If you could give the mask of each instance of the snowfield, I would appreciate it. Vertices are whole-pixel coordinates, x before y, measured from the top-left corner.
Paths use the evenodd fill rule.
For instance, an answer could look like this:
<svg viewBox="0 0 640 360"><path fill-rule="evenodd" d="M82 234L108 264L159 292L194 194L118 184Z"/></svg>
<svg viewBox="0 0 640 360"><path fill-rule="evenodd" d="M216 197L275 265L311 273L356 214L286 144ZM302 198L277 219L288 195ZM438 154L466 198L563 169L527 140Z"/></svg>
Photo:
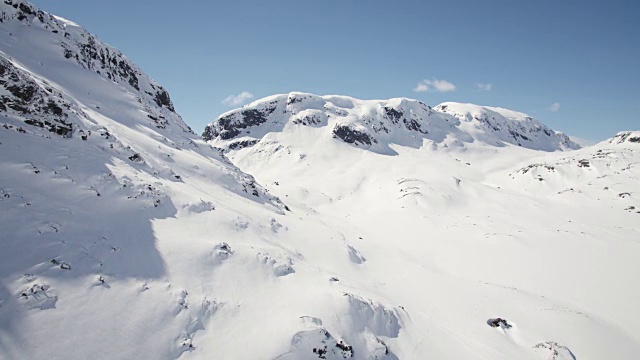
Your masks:
<svg viewBox="0 0 640 360"><path fill-rule="evenodd" d="M369 100L298 93L275 95L221 115L197 136L176 113L167 92L116 49L104 43L73 22L42 11L22 0L0 2L0 259L0 359L402 359L637 359L640 352L640 288L634 284L640 268L640 131L621 132L605 142L582 148L565 135L518 111L447 102L433 107L412 99Z"/></svg>

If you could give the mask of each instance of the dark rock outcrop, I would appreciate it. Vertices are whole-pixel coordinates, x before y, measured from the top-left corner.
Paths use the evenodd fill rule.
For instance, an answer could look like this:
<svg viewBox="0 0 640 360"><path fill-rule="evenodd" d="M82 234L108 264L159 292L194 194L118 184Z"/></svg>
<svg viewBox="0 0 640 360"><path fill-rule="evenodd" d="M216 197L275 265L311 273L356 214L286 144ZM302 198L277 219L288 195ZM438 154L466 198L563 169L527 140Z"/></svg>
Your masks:
<svg viewBox="0 0 640 360"><path fill-rule="evenodd" d="M22 118L25 124L46 129L51 132L64 137L71 137L74 129L67 112L71 107L70 103L63 98L62 94L50 88L42 87L26 74L7 60L0 57L0 85L11 95L0 95L0 111L14 114Z"/></svg>
<svg viewBox="0 0 640 360"><path fill-rule="evenodd" d="M616 134L613 138L609 140L609 143L614 144L621 144L626 143L639 144L640 146L640 131L623 131L625 132L620 132Z"/></svg>
<svg viewBox="0 0 640 360"><path fill-rule="evenodd" d="M242 129L246 129L250 127L259 125L264 123L268 120L268 116L274 112L276 108L275 103L270 106L268 106L263 109L244 109L239 112L234 112L219 118L213 123L205 127L202 137L205 141L209 141L219 136L221 139L226 140L231 139L240 135Z"/></svg>
<svg viewBox="0 0 640 360"><path fill-rule="evenodd" d="M366 145L372 145L373 143L377 143L377 140L370 135L364 132L357 130L345 125L336 125L333 131L333 136L341 139L347 143Z"/></svg>

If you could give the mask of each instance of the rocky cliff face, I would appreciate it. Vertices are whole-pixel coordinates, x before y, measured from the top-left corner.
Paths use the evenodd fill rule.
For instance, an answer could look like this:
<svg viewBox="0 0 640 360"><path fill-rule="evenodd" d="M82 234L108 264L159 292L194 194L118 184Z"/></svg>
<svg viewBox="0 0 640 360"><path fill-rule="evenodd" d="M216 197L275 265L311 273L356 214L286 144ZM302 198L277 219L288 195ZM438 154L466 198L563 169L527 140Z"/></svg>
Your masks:
<svg viewBox="0 0 640 360"><path fill-rule="evenodd" d="M46 85L42 86L24 72L19 69L12 63L4 58L0 58L0 86L4 89L4 93L0 96L0 111L24 118L24 124L44 128L51 132L61 136L70 137L73 133L73 121L69 117L73 105L68 102L61 93ZM18 131L25 131L23 128Z"/></svg>
<svg viewBox="0 0 640 360"><path fill-rule="evenodd" d="M168 92L117 49L104 43L80 26L70 21L43 11L25 1L7 0L0 4L0 123L3 130L13 131L30 136L65 139L77 154L102 160L105 153L113 158L142 166L144 172L171 181L182 180L178 166L168 164L171 156L167 146L176 152L187 148L212 162L225 172L230 189L261 202L272 203L284 210L280 201L270 195L249 175L242 173L217 151L208 147L199 148L196 142L198 138L175 111ZM28 150L34 155L45 150L35 146Z"/></svg>
<svg viewBox="0 0 640 360"><path fill-rule="evenodd" d="M45 12L24 1L16 0L6 0L1 4L0 20L4 37L4 52L0 61L0 85L6 90L2 96L0 109L7 108L24 116L27 125L44 127L59 135L72 137L80 128L71 112L83 117L78 109L72 110L73 105L68 103L60 93L55 91L49 82L57 80L48 76L38 77L39 70L29 72L27 63L20 63L20 57L38 59L40 67L63 66L80 68L93 73L104 79L127 87L147 114L147 121L162 130L171 123L187 132L192 131L176 113L167 91L144 73L117 49L102 42L77 24ZM41 48L46 47L46 53L34 54L31 50ZM42 120L26 121L35 117L45 119L49 124ZM18 48L21 53L16 53L10 50ZM16 59L9 58L12 54Z"/></svg>

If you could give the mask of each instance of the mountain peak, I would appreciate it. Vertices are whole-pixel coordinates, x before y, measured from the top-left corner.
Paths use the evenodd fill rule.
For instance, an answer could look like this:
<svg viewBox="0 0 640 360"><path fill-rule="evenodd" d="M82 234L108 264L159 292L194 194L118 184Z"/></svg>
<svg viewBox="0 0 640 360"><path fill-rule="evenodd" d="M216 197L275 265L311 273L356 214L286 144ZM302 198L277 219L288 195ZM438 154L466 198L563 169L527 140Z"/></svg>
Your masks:
<svg viewBox="0 0 640 360"><path fill-rule="evenodd" d="M62 93L74 93L88 86L81 81L92 81L97 85L105 82L119 85L120 89L136 99L145 113L143 124L162 129L174 126L178 132L193 132L176 113L168 92L117 49L104 43L76 23L43 11L25 1L7 0L0 3L2 28L2 34L0 38L3 84L10 94L3 96L3 103L19 116L51 117L46 107L39 109L37 103L43 101L47 103L51 95L57 98L51 103L61 109L60 119L50 119L52 131L61 127L70 128L64 136L73 136L81 127L79 118L84 118L82 109L74 108L75 104L67 103ZM83 97L89 99L97 95L84 92ZM124 118L120 117L125 122L138 116L128 116ZM102 114L109 109L91 109Z"/></svg>
<svg viewBox="0 0 640 360"><path fill-rule="evenodd" d="M574 142L566 135L551 129L532 117L524 113L508 109L498 107L482 106L468 103L446 102L433 107L437 111L454 116L464 123L473 124L473 128L480 129L500 141L528 148L549 151L577 149L581 147Z"/></svg>
<svg viewBox="0 0 640 360"><path fill-rule="evenodd" d="M607 141L608 143L613 144L625 144L640 145L640 131L624 131L618 133L612 138Z"/></svg>
<svg viewBox="0 0 640 360"><path fill-rule="evenodd" d="M223 114L205 128L203 138L219 146L232 149L253 145L266 135L275 132L294 132L302 126L325 130L321 134L341 140L346 143L380 153L393 154L390 145L421 147L424 141L429 141L438 146L451 147L464 147L472 143L479 143L491 146L515 145L536 150L551 151L580 148L565 135L551 129L525 114L506 109L459 103L444 103L433 108L420 101L408 98L394 98L386 100L361 100L346 96L330 95L325 96L296 92L267 97Z"/></svg>

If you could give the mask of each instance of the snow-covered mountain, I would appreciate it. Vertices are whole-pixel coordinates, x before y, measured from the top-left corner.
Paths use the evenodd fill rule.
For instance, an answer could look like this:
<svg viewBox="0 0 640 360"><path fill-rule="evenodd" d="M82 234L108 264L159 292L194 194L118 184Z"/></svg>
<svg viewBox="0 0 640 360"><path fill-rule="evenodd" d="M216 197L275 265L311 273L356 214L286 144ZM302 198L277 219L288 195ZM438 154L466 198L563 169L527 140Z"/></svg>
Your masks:
<svg viewBox="0 0 640 360"><path fill-rule="evenodd" d="M413 100L363 101L350 98L295 93L270 97L224 114L206 128L203 137L224 150L232 162L264 184L305 219L319 219L343 234L357 272L339 275L341 285L357 289L360 295L399 305L399 337L382 337L397 358L597 359L602 358L633 359L639 350L640 328L632 305L640 300L640 292L622 279L640 270L637 262L639 169L640 155L635 132L623 133L596 146L580 149L565 136L516 111L465 104L445 103L432 108ZM497 330L486 325L491 318Z"/></svg>
<svg viewBox="0 0 640 360"><path fill-rule="evenodd" d="M617 133L613 138L608 140L608 143L613 144L627 144L631 145L636 144L640 144L640 131L625 131Z"/></svg>
<svg viewBox="0 0 640 360"><path fill-rule="evenodd" d="M525 114L505 109L457 103L444 103L433 108L417 100L402 98L386 100L360 100L344 96L322 96L300 93L290 93L261 99L239 109L225 113L205 128L203 138L222 148L234 149L253 145L267 133L286 131L296 132L295 128L310 127L322 129L315 137L324 139L330 137L379 153L394 154L391 145L419 147L428 141L432 146L463 147L470 143L479 143L492 146L517 145L527 148L548 151L580 148L565 135L552 130L541 123Z"/></svg>
<svg viewBox="0 0 640 360"><path fill-rule="evenodd" d="M37 9L25 1L7 0L0 7L0 359L211 359L634 359L640 351L640 293L632 277L639 272L639 132L627 132L594 146L580 149L564 136L521 114L502 109L448 103L432 108L414 100L363 101L345 97L293 93L267 98L221 116L205 130L205 142L193 133L174 110L168 93L122 54L72 22Z"/></svg>
<svg viewBox="0 0 640 360"><path fill-rule="evenodd" d="M230 163L220 152L201 141L175 112L167 92L116 49L104 43L74 23L41 11L25 1L6 1L0 4L0 204L2 229L0 263L0 358L172 358L189 349L193 335L221 305L216 292L191 287L176 268L190 262L214 269L219 257L234 251L240 259L244 251L224 245L225 233L243 228L247 217L259 217L269 229L286 211L287 206ZM266 244L259 250L247 250L253 263L259 263L258 252L268 261L272 247ZM207 224L194 231L192 225L177 227L169 224L183 217ZM216 283L209 270L207 283ZM185 257L183 252L187 247L194 251Z"/></svg>
<svg viewBox="0 0 640 360"><path fill-rule="evenodd" d="M526 114L502 108L492 107L483 107L471 104L466 104L447 102L434 107L436 111L452 115L459 119L463 123L469 124L465 128L471 133L480 134L477 136L486 136L486 142L494 141L498 146L501 142L513 144L536 150L551 151L577 149L581 147L572 141L567 135L554 131Z"/></svg>

